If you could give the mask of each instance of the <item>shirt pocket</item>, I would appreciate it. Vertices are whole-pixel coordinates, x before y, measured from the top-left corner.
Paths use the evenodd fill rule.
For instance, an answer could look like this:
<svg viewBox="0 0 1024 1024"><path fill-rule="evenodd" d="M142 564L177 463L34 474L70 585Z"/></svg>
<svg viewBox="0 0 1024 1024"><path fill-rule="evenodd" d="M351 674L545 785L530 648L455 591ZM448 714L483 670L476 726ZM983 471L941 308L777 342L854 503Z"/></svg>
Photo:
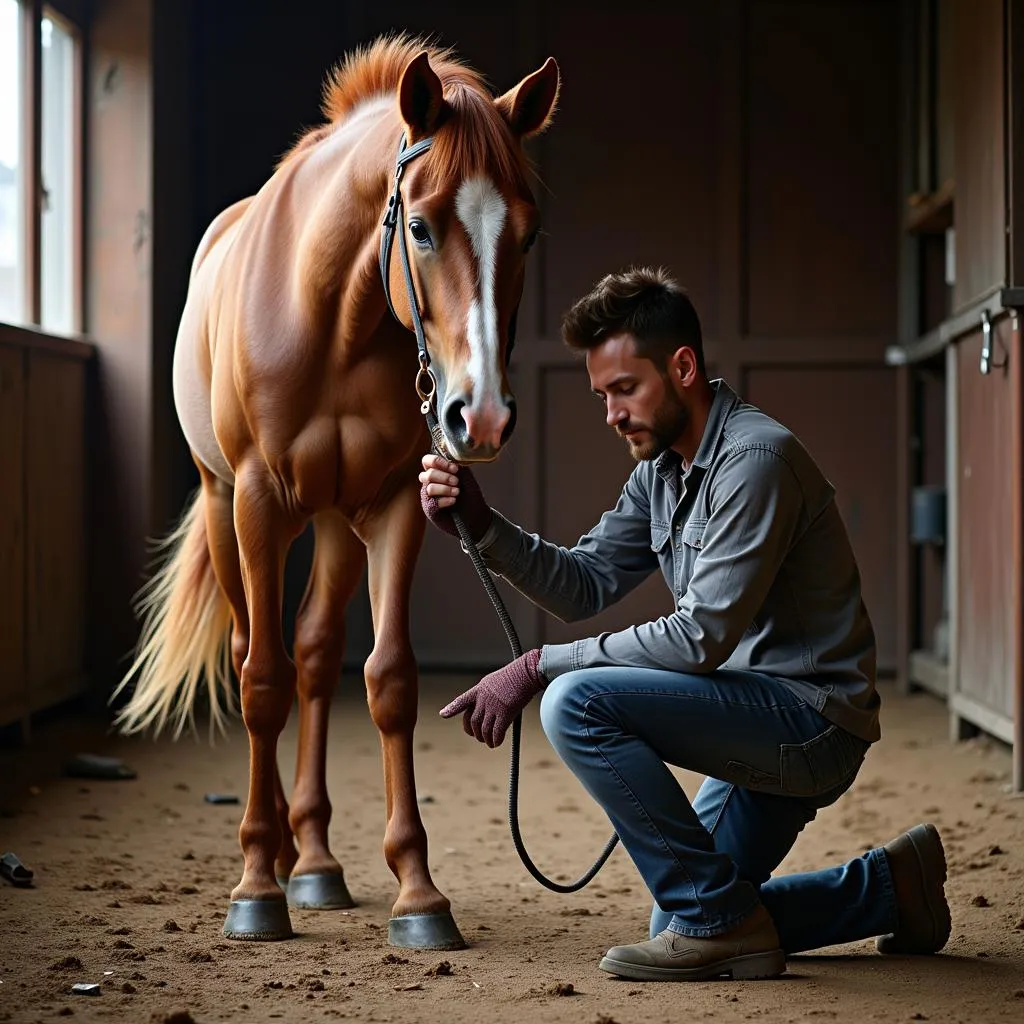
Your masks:
<svg viewBox="0 0 1024 1024"><path fill-rule="evenodd" d="M669 524L659 520L652 519L650 524L651 542L651 550L659 555L663 553L667 543L671 535Z"/></svg>
<svg viewBox="0 0 1024 1024"><path fill-rule="evenodd" d="M682 533L682 544L696 552L702 550L704 543L704 536L707 523L706 519L695 519L687 522L683 528Z"/></svg>

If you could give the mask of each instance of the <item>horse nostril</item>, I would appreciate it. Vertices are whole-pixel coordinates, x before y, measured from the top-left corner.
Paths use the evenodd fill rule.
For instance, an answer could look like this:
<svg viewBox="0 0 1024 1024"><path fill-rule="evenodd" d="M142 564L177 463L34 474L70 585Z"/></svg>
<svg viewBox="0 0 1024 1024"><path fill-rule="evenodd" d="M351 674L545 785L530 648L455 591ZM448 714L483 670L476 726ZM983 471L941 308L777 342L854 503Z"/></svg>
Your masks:
<svg viewBox="0 0 1024 1024"><path fill-rule="evenodd" d="M513 398L507 399L507 406L509 413L509 417L501 435L501 444L504 445L510 438L515 428L517 417L517 405Z"/></svg>
<svg viewBox="0 0 1024 1024"><path fill-rule="evenodd" d="M450 437L454 439L459 439L464 437L466 433L466 425L462 413L466 405L465 401L458 399L454 399L447 404L444 411L444 425Z"/></svg>

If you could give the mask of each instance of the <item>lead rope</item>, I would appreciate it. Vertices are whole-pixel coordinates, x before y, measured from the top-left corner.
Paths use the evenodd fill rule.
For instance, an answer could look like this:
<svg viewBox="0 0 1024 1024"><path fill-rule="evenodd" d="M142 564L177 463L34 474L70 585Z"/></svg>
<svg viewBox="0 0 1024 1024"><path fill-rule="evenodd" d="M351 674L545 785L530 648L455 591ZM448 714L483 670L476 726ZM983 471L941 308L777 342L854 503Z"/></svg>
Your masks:
<svg viewBox="0 0 1024 1024"><path fill-rule="evenodd" d="M508 821L514 846L526 869L542 885L555 892L570 893L581 890L594 878L608 859L619 841L618 833L613 833L597 860L577 881L567 884L558 883L546 877L535 865L526 849L520 830L518 810L522 715L520 711L512 722L508 806ZM488 570L461 516L452 509L451 517L458 531L460 538L495 609L509 643L514 660L522 655L521 643L511 618ZM424 400L428 429L435 440L434 453L449 459L447 450L439 450L436 440L438 435L443 440L430 400Z"/></svg>
<svg viewBox="0 0 1024 1024"><path fill-rule="evenodd" d="M416 379L416 390L421 400L420 410L426 419L434 453L453 462L435 413L436 382L430 369L425 336L420 317L402 220L400 183L405 164L431 147L432 139L424 139L409 148L403 136L397 159L394 185L382 226L380 257L380 268L389 309L400 322L391 300L388 274L393 238L397 230L403 272L418 349L419 368ZM619 841L618 833L613 833L601 854L588 871L575 882L566 885L549 879L535 866L526 849L519 826L518 809L522 715L521 711L512 722L511 751L509 777L508 820L514 846L522 862L534 879L553 892L568 893L579 891L593 879L608 859ZM509 643L514 660L523 654L520 640L502 599L461 516L452 509L451 516L463 545L496 611Z"/></svg>

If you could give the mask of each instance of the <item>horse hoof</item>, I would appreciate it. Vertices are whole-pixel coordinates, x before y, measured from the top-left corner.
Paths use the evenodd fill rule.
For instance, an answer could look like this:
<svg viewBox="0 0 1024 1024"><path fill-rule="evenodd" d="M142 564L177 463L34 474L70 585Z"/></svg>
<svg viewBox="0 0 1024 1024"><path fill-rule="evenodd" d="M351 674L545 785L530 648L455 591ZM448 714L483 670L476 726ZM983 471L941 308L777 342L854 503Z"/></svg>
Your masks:
<svg viewBox="0 0 1024 1024"><path fill-rule="evenodd" d="M272 941L288 939L294 937L286 901L282 899L246 899L244 900L232 900L223 928L223 934L230 939L254 941Z"/></svg>
<svg viewBox="0 0 1024 1024"><path fill-rule="evenodd" d="M342 874L334 872L324 872L299 875L292 875L287 885L288 904L293 907L307 909L334 910L351 908L356 905L348 890Z"/></svg>
<svg viewBox="0 0 1024 1024"><path fill-rule="evenodd" d="M388 939L390 945L406 948L444 950L459 950L467 948L467 944L460 932L450 912L430 914L413 914L390 918L389 922Z"/></svg>
<svg viewBox="0 0 1024 1024"><path fill-rule="evenodd" d="M278 884L282 891L287 895L289 883L289 876L276 875L275 877Z"/></svg>

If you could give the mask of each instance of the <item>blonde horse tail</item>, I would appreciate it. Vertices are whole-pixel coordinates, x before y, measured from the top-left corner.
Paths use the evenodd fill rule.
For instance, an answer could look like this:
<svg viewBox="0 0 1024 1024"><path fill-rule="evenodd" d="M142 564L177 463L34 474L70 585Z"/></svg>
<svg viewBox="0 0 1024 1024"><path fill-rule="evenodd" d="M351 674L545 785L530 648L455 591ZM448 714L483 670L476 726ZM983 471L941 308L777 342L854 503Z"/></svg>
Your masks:
<svg viewBox="0 0 1024 1024"><path fill-rule="evenodd" d="M204 677L209 701L211 740L215 731L224 731L227 716L235 711L231 671L230 629L232 620L230 606L215 577L207 537L204 493L200 487L175 529L156 547L163 555L162 564L136 597L136 611L144 620L133 663L111 696L112 700L137 676L130 698L115 716L115 723L124 735L152 729L158 734L173 720L177 739L187 723L194 729L194 707Z"/></svg>

